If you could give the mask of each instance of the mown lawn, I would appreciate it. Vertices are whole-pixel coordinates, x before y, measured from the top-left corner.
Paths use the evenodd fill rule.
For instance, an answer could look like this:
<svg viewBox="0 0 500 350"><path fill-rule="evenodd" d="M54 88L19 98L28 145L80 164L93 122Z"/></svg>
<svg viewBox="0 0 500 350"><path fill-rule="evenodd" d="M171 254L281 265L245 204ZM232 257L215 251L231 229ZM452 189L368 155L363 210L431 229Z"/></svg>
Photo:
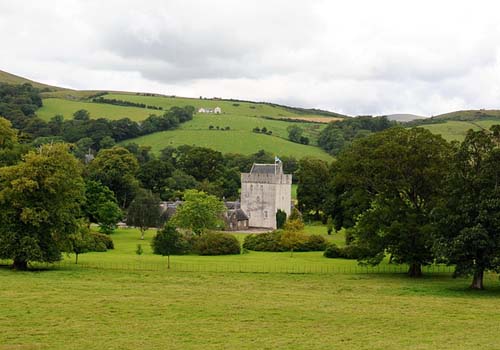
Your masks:
<svg viewBox="0 0 500 350"><path fill-rule="evenodd" d="M0 349L289 349L498 349L500 293L497 280L488 276L489 290L482 292L471 292L465 288L467 281L439 274L414 281L402 275L354 275L164 272L144 272L86 269L71 269L30 272L14 272L4 268L0 270L2 285L0 291Z"/></svg>
<svg viewBox="0 0 500 350"><path fill-rule="evenodd" d="M500 285L496 276L488 275L486 279L487 290L482 292L467 290L468 280L451 278L449 274L427 274L423 279L411 280L402 273L283 273L185 272L174 269L142 270L127 269L126 265L137 266L155 262L164 266L166 258L152 255L148 244L155 231L149 230L142 242L136 229L122 229L114 234L115 250L81 255L81 263L102 262L95 269L72 264L73 256L67 257L67 263L63 268L16 273L7 267L0 268L0 350L15 349L332 349L444 349L497 348L500 317ZM321 252L303 253L251 253L222 257L176 256L171 260L206 266L213 264L259 264L271 266L275 264L314 266L318 264L337 264L344 267L356 262L323 258ZM307 225L306 233L327 235L324 225ZM341 232L327 238L340 244L344 238ZM136 245L141 243L145 251L141 257L135 254ZM124 268L112 269L107 263L124 264ZM246 234L236 234L241 242Z"/></svg>

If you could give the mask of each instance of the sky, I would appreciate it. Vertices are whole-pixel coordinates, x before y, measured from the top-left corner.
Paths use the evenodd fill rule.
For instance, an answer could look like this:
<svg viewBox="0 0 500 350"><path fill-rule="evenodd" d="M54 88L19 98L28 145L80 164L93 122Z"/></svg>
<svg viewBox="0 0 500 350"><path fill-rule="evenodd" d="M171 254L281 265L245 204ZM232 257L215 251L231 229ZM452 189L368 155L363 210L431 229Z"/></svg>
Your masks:
<svg viewBox="0 0 500 350"><path fill-rule="evenodd" d="M130 1L126 0L58 0L31 1L0 0L0 69L38 81L67 88L152 92L179 96L232 98L280 103L294 106L320 108L350 115L409 113L427 116L463 109L500 109L500 1L421 0L417 1L363 0L328 1L318 0L299 1L291 0L157 0Z"/></svg>

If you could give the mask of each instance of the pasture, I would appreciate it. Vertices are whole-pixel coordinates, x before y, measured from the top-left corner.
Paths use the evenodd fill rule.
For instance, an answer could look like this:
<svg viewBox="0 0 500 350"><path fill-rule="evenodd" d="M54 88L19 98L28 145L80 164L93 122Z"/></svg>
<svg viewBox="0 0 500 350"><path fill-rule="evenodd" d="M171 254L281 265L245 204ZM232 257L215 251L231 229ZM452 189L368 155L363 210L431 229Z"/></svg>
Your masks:
<svg viewBox="0 0 500 350"><path fill-rule="evenodd" d="M248 155L254 153L262 149L269 153L281 156L293 156L299 159L307 156L314 157L329 161L332 160L331 156L319 148L312 146L307 146L295 143L282 139L282 138L242 131L173 130L160 132L125 141L124 144L132 142L142 145L151 146L154 153L158 152L162 149L168 146L193 145L210 148L225 153L238 153Z"/></svg>
<svg viewBox="0 0 500 350"><path fill-rule="evenodd" d="M328 160L332 159L327 153L315 146L320 132L325 126L324 124L303 122L289 122L261 117L265 115L275 117L281 116L285 117L295 115L284 108L262 104L242 103L237 107L226 101L203 100L183 98L176 98L141 96L130 94L112 94L105 97L126 100L160 106L167 109L173 106L182 106L188 104L199 104L206 102L219 103L230 111L220 115L206 114L195 114L193 120L182 124L178 129L155 133L125 141L124 143L132 142L152 147L153 152L157 152L168 146L193 145L212 148L225 153L232 153L251 154L263 149L276 155L301 157L310 156ZM43 119L48 120L57 114L63 115L66 119L71 119L74 112L81 109L89 110L91 118L104 118L114 120L126 117L136 121L144 120L151 114L160 114L164 111L133 107L129 107L100 103L96 103L58 98L44 98L43 107L37 110L37 115ZM287 128L292 125L296 125L304 129L304 135L310 139L311 145L303 145L287 141L288 133ZM272 131L272 135L259 134L252 131L256 127ZM217 126L221 129L227 127L231 130L216 130ZM209 126L213 126L214 130L209 130ZM255 110L250 109L254 106Z"/></svg>
<svg viewBox="0 0 500 350"><path fill-rule="evenodd" d="M469 121L461 121L449 120L443 123L423 125L419 126L429 130L435 134L440 134L444 138L449 141L463 141L468 130L473 129L471 130L477 131L483 129L489 130L492 125L496 125L500 124L500 118L496 119L492 118L493 119L488 119Z"/></svg>
<svg viewBox="0 0 500 350"><path fill-rule="evenodd" d="M140 121L146 119L151 114L156 114L153 112L162 112L143 108L118 106L107 104L103 104L81 101L71 100L60 98L45 98L43 101L43 106L35 112L41 118L47 121L54 116L58 114L63 115L65 119L73 119L73 113L82 109L88 110L92 119L103 118L114 120L127 117L135 121Z"/></svg>
<svg viewBox="0 0 500 350"><path fill-rule="evenodd" d="M268 116L273 117L298 118L315 118L321 116L312 112L304 112L282 106L271 105L266 103L233 101L217 99L207 99L179 97L157 96L146 96L129 93L110 93L103 97L110 99L115 99L155 106L160 106L166 109L176 106L182 107L188 105L194 106L196 109L201 108L210 108L221 107L223 114L256 117ZM335 121L344 116L338 114L332 113L331 121Z"/></svg>
<svg viewBox="0 0 500 350"><path fill-rule="evenodd" d="M447 274L431 274L416 280L409 279L404 274L280 273L188 272L164 269L158 271L102 268L83 268L70 263L73 257L68 257L68 264L61 268L28 272L14 272L7 268L0 268L2 311L0 315L0 349L198 349L444 349L497 348L500 288L497 277L488 274L486 281L488 290L479 293L467 290L468 280L453 279ZM147 232L146 241L140 241L138 230L124 228L113 235L116 250L104 253L89 253L81 256L82 261L90 262L94 260L131 261L154 259L164 263L166 258L151 255L148 242L154 231ZM325 263L342 264L342 260L322 258L321 253L294 253L293 258L287 253L251 253L226 257L175 256L172 260L186 259L198 264L208 264L215 259L233 263L239 259L254 259L269 265L273 259L301 264ZM142 243L146 254L137 257L134 252L137 243ZM308 232L324 232L324 226L308 226ZM343 235L337 234L332 238L341 242Z"/></svg>

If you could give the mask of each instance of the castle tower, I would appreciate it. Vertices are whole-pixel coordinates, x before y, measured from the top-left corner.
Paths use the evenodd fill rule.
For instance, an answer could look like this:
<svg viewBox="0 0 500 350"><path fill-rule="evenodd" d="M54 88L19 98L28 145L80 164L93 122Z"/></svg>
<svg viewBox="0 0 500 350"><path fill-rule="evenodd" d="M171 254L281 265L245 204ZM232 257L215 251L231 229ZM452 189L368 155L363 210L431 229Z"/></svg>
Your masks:
<svg viewBox="0 0 500 350"><path fill-rule="evenodd" d="M288 217L291 212L291 193L292 175L283 173L282 163L278 158L275 164L253 164L250 173L241 173L241 207L248 216L250 227L271 228L276 229L276 212L280 209L286 212Z"/></svg>

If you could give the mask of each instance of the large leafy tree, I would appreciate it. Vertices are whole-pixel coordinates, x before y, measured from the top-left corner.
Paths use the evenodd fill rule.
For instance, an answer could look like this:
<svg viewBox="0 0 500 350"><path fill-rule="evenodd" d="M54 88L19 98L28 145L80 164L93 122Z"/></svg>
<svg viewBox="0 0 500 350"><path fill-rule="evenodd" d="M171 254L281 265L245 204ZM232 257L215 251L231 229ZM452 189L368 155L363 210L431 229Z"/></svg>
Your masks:
<svg viewBox="0 0 500 350"><path fill-rule="evenodd" d="M121 210L118 205L113 192L107 187L98 182L90 180L86 180L85 183L85 201L82 207L84 214L90 222L98 223L102 232L108 234L112 233L116 227L116 224L122 219L123 215Z"/></svg>
<svg viewBox="0 0 500 350"><path fill-rule="evenodd" d="M493 128L494 134L489 134L483 131L469 131L464 141L458 149L454 157L452 170L447 178L446 195L443 199L442 204L435 216L438 224L438 229L436 233L436 248L439 256L444 258L449 264L455 265L455 276L473 275L471 288L478 289L483 289L483 280L484 272L488 270L500 272L500 148L498 148L498 135Z"/></svg>
<svg viewBox="0 0 500 350"><path fill-rule="evenodd" d="M90 179L97 181L108 187L116 195L119 205L125 208L128 206L133 198L138 187L138 181L135 177L139 168L137 160L128 150L122 147L112 147L114 148L101 150L93 161L88 165L88 171Z"/></svg>
<svg viewBox="0 0 500 350"><path fill-rule="evenodd" d="M64 144L44 145L27 154L22 162L16 165L0 169L0 257L6 259L13 259L14 267L20 269L26 269L29 262L35 261L44 262L53 262L61 259L61 251L68 242L70 236L78 231L79 225L80 206L84 198L84 186L81 174L82 170L80 164L68 151L68 146Z"/></svg>
<svg viewBox="0 0 500 350"><path fill-rule="evenodd" d="M317 218L319 218L319 213L324 207L327 194L327 185L329 182L331 177L331 173L327 162L318 159L308 158L304 158L299 163L297 198L299 202L299 208L303 213L314 212Z"/></svg>
<svg viewBox="0 0 500 350"><path fill-rule="evenodd" d="M420 128L409 129L393 128L356 141L351 148L339 157L335 175L339 180L333 183L338 186L336 195L342 198L340 205L344 207L344 212L359 216L350 218L351 222L355 222L356 243L365 248L362 260L369 263L376 264L380 262L386 252L391 254L393 262L409 264L409 276L421 276L421 266L433 262L432 248L431 213L441 196L451 152L449 144L439 136L434 135L427 130ZM350 210L344 206L359 203L367 209L360 214Z"/></svg>
<svg viewBox="0 0 500 350"><path fill-rule="evenodd" d="M201 234L210 229L223 228L223 215L226 209L224 203L212 195L209 195L204 192L200 192L196 190L187 190L184 195L184 202L177 210L173 218L173 222L178 226L190 230L196 234Z"/></svg>

